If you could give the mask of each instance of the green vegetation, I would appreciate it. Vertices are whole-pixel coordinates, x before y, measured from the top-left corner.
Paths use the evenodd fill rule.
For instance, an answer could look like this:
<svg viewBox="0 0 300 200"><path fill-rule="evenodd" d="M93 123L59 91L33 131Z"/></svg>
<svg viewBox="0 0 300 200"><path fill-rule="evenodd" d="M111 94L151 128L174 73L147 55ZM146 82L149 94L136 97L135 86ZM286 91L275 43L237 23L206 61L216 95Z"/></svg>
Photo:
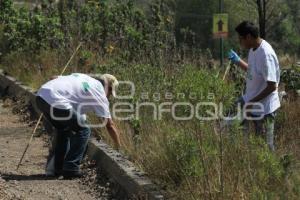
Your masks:
<svg viewBox="0 0 300 200"><path fill-rule="evenodd" d="M187 101L194 107L201 101L211 101L224 106L224 114L228 113L234 101L239 95L243 86L243 74L233 65L226 81L221 80L225 70L217 66L216 55L218 42L211 39L211 15L218 10L217 1L202 1L160 0L148 1L118 0L114 1L91 0L84 3L80 1L62 0L56 4L51 1L44 1L40 8L26 9L14 7L11 0L0 0L0 66L7 72L36 89L50 77L59 73L80 41L83 45L67 73L75 72L92 73L114 73L120 80L133 81L136 91L134 97L125 101L133 103L136 107L143 102L154 102L157 107L166 101L171 103L163 108L167 109L179 101ZM170 199L298 199L300 195L299 141L300 105L298 101L287 100L279 113L276 131L276 152L271 154L262 138L252 136L248 145L244 143L241 128L237 121L231 128L224 128L220 119L204 123L196 118L184 121L175 121L169 112L163 112L160 121L153 118L153 107L141 106L139 117L117 122L122 135L122 149L136 165L147 172L152 179L164 189ZM278 26L269 26L267 36L281 55L286 67L290 66L299 54L300 29L296 25L299 21L299 1L283 2L281 14L289 13ZM230 38L224 42L226 49L239 47L233 29L243 18L258 22L255 1L238 1L228 0L225 4L225 10L230 14ZM288 69L281 78L291 90L299 89L299 74L296 68L291 73ZM192 107L181 107L176 108L176 116L188 117ZM96 129L96 133L101 135L107 142L111 142L104 130ZM213 109L208 106L201 106L198 114L205 115L206 111ZM122 86L119 90L121 94L128 94L128 88ZM272 0L272 5L278 5L279 0ZM166 93L174 94L172 98L166 98ZM273 13L274 17L278 19L277 15Z"/></svg>

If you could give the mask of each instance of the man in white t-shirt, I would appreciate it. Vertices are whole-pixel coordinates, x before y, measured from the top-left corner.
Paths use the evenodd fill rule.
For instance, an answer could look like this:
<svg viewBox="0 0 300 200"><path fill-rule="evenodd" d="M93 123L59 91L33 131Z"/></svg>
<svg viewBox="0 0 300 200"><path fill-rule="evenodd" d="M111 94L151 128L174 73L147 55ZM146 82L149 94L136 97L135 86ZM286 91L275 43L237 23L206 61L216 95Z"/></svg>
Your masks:
<svg viewBox="0 0 300 200"><path fill-rule="evenodd" d="M55 128L57 133L55 149L54 148L55 162L55 175L64 175L64 178L73 178L81 176L80 167L90 134L90 129L86 124L86 113L93 111L97 116L103 119L106 123L106 127L115 144L116 148L120 148L120 143L119 134L111 118L108 99L110 95L115 96L115 90L118 85L117 79L113 75L106 74L93 78L84 74L77 73L66 76L59 76L44 84L39 90L37 94L36 101L38 107L47 119Z"/></svg>
<svg viewBox="0 0 300 200"><path fill-rule="evenodd" d="M244 49L249 49L248 62L243 61L232 49L229 53L229 59L234 63L238 65L247 72L246 89L245 94L240 99L239 101L247 111L252 109L251 116L259 120L254 120L256 130L256 134L260 135L265 134L267 143L270 149L274 151L274 132L275 112L280 106L280 102L278 92L278 86L280 79L280 72L279 63L275 52L270 44L266 41L259 37L259 28L250 22L244 21L236 27L236 30L239 35L240 44ZM245 129L248 129L248 122L247 120Z"/></svg>

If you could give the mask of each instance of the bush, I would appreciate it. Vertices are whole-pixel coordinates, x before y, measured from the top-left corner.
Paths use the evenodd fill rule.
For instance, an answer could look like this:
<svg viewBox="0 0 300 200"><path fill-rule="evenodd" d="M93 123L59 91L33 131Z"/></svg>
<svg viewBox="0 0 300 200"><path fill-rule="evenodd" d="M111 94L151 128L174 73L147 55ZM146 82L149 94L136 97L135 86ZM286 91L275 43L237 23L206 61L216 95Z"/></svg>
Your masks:
<svg viewBox="0 0 300 200"><path fill-rule="evenodd" d="M281 75L281 81L286 84L286 89L289 90L299 90L300 88L300 67L293 67L289 69L286 69L282 70Z"/></svg>
<svg viewBox="0 0 300 200"><path fill-rule="evenodd" d="M201 154L199 148L197 141L190 133L184 133L170 133L166 145L167 153L170 165L174 164L175 166L169 168L169 175L174 182L178 184L182 182L183 180L188 179L192 177L199 178L204 175L204 171L200 159L199 159Z"/></svg>
<svg viewBox="0 0 300 200"><path fill-rule="evenodd" d="M9 22L5 26L4 33L5 37L4 40L7 40L8 44L7 53L12 51L29 52L37 53L41 50L44 50L50 48L57 48L63 45L63 34L60 28L60 22L58 16L47 16L40 12L37 12L33 14L28 11L24 9L19 9L16 16L10 18Z"/></svg>

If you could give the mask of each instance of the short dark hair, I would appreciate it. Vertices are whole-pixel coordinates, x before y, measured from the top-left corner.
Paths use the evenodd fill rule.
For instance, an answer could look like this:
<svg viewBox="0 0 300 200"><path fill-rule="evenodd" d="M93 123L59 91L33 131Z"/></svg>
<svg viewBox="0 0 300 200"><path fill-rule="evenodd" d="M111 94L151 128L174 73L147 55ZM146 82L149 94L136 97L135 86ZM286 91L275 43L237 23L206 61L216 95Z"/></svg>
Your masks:
<svg viewBox="0 0 300 200"><path fill-rule="evenodd" d="M235 29L236 31L239 35L244 37L248 35L249 33L252 37L257 38L259 37L259 28L253 23L248 21L244 21L238 25Z"/></svg>

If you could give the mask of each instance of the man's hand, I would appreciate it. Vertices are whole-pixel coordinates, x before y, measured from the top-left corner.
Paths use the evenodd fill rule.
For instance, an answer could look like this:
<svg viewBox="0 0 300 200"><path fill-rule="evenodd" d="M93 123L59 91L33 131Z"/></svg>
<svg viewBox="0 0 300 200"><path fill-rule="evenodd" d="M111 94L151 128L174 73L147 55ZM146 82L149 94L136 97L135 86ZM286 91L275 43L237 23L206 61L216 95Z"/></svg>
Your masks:
<svg viewBox="0 0 300 200"><path fill-rule="evenodd" d="M231 62L235 64L240 66L244 71L247 71L248 69L248 64L239 57L237 53L232 50L231 49L228 53L228 59L232 61Z"/></svg>
<svg viewBox="0 0 300 200"><path fill-rule="evenodd" d="M108 118L110 119L107 119L107 122L106 127L109 133L115 144L115 149L118 150L119 150L120 146L120 139L119 134L112 120L113 119Z"/></svg>
<svg viewBox="0 0 300 200"><path fill-rule="evenodd" d="M232 62L236 64L240 62L241 59L236 52L231 49L228 53L228 59L232 61Z"/></svg>

